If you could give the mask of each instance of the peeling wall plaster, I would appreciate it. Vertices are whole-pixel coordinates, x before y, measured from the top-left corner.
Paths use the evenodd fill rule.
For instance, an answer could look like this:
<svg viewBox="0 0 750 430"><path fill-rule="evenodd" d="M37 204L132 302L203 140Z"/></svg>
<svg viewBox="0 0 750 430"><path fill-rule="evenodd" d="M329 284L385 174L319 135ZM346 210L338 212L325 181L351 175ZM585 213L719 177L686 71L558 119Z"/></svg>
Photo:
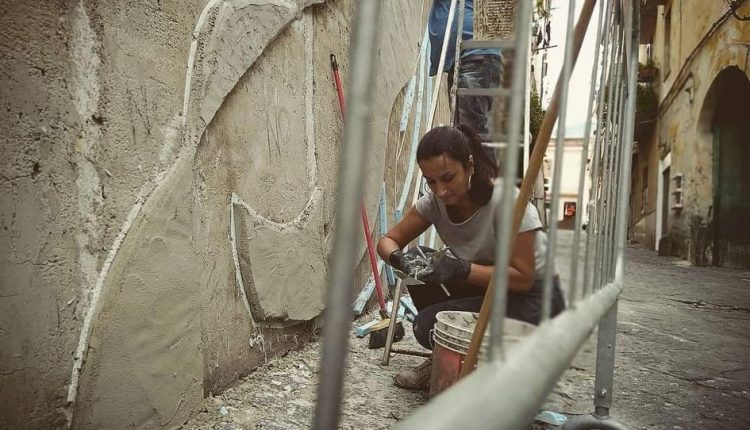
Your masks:
<svg viewBox="0 0 750 430"><path fill-rule="evenodd" d="M750 76L747 63L747 48L738 42L750 40L750 26L729 17L697 52L694 58L686 68L685 75L691 77L680 82L674 99L660 115L657 133L662 144L671 150L671 175L682 174L684 183L682 197L683 210L669 212L669 237L671 254L700 265L711 264L713 249L714 191L713 136L710 131L710 126L701 121L707 92L717 75L727 67L736 66ZM697 43L697 35L703 36L715 19L725 13L725 9L718 8L712 14L702 9L691 10L685 9L686 20L695 20L701 24L700 31L688 36L689 41L682 44ZM672 70L668 84L663 86L662 93L666 94L677 77L683 64ZM690 51L684 50L682 57L686 57L695 47L690 45ZM670 199L670 207L674 202L673 195ZM663 36L657 34L658 41Z"/></svg>

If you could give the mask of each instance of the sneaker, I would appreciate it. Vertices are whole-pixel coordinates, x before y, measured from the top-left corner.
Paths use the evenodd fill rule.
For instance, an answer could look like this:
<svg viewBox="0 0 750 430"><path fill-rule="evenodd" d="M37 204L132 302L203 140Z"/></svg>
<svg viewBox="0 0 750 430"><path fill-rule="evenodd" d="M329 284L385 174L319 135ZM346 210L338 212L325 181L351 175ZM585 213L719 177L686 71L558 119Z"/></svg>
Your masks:
<svg viewBox="0 0 750 430"><path fill-rule="evenodd" d="M415 368L400 370L394 377L394 381L397 386L404 388L421 390L425 390L429 389L431 376L432 360L428 359Z"/></svg>

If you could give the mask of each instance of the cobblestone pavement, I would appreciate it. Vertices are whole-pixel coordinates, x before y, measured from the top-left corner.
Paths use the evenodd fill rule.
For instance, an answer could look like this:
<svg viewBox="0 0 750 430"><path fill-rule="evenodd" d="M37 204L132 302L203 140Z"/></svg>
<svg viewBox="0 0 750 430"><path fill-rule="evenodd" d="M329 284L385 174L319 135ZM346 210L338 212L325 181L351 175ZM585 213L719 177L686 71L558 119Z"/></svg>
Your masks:
<svg viewBox="0 0 750 430"><path fill-rule="evenodd" d="M750 272L716 268L694 267L676 259L656 256L654 252L630 244L626 253L626 287L619 304L613 416L635 429L750 429ZM319 342L314 343L263 366L223 394L207 399L183 429L305 429L310 427L314 409ZM401 368L418 364L421 359L407 356L396 356L389 367L378 366L382 350L367 350L365 340L352 337L346 373L342 429L386 429L428 400L424 393L400 389L392 385L392 375ZM582 348L544 407L570 416L592 412L596 339L595 333ZM565 231L560 234L558 268L563 280L567 280L572 234ZM418 348L408 333L399 346Z"/></svg>
<svg viewBox="0 0 750 430"><path fill-rule="evenodd" d="M626 286L619 303L618 319L617 352L615 367L614 403L611 414L635 429L750 429L750 272L712 267L696 267L675 258L662 257L637 245L629 245L626 251ZM592 411L595 336L591 337L561 381L559 389L550 399L565 413L587 413ZM570 237L566 231L561 238L564 246L560 254L569 255ZM564 260L559 270L566 269Z"/></svg>

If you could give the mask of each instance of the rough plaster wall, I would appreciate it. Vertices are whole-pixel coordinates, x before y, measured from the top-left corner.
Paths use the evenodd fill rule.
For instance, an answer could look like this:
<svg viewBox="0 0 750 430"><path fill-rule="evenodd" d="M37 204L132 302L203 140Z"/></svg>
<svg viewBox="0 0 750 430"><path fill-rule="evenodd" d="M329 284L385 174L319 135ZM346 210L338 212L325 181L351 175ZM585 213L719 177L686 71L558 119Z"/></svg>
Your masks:
<svg viewBox="0 0 750 430"><path fill-rule="evenodd" d="M170 78L145 69L154 58L162 58L160 65L168 69L184 60L169 62L182 56L168 44L181 38L178 25L171 25L176 34L153 34L150 40L115 40L123 28L130 30L133 22L144 23L165 18L158 10L141 7L130 23L113 20L103 27L101 15L120 16L122 9L98 10L85 2L7 2L3 3L3 71L8 80L3 79L4 127L3 161L8 168L4 174L15 200L3 199L3 212L8 215L5 231L18 238L8 257L3 259L3 289L18 290L16 294L3 294L3 315L9 317L1 350L10 352L14 359L1 361L16 368L2 384L11 404L19 404L18 408L3 409L2 419L12 426L55 426L60 423L77 337L99 280L102 263L141 187L158 162L167 162L167 156L158 157L160 143L175 142L174 132L169 139L165 130L154 127L142 134L141 122L131 121L133 104L144 101L139 110L144 124L165 114L154 103L168 103L170 96L180 94L158 80ZM140 82L137 101L127 104L125 85L134 81ZM172 5L180 14L188 30L194 20L188 8ZM118 67L118 57L131 59L127 65ZM26 378L20 368L34 371L34 376ZM138 39L137 28L129 35ZM118 125L127 132L118 133Z"/></svg>
<svg viewBox="0 0 750 430"><path fill-rule="evenodd" d="M710 233L713 214L713 137L709 129L701 121L706 95L714 78L726 67L736 66L750 75L747 62L747 48L735 43L750 40L750 27L730 17L700 51L687 70L693 74L679 88L679 93L659 120L659 138L671 148L671 174L683 173L684 177L683 210L678 213L672 212L670 222L670 240L673 254L699 264L711 263L712 244L706 239ZM681 68L677 67L672 70L669 82L674 80ZM663 96L670 86L664 85L662 92Z"/></svg>
<svg viewBox="0 0 750 430"><path fill-rule="evenodd" d="M69 365L59 366L63 362L69 362L79 325L82 275L80 271L77 236L81 233L76 196L76 180L82 167L76 164L77 149L74 144L83 133L83 123L89 118L81 118L68 91L71 81L66 45L70 43L71 28L68 5L63 2L3 2L0 6L0 74L2 82L0 89L0 191L2 198L0 207L0 310L0 428L32 428L55 427L64 422L64 416L57 408L63 405L65 394L63 388L70 374Z"/></svg>
<svg viewBox="0 0 750 430"><path fill-rule="evenodd" d="M380 193L385 168L390 118L397 97L413 72L418 51L418 45L424 30L420 24L421 4L409 2L397 7L384 7L381 16L381 26L382 30L375 61L375 88L383 88L388 90L374 92L373 104L375 108L373 115L374 121L372 125L373 139L368 154L368 169L366 173L365 194L368 198L368 212L374 215L370 217L373 222L377 211L377 197ZM405 20L403 16L410 16L411 20Z"/></svg>
<svg viewBox="0 0 750 430"><path fill-rule="evenodd" d="M661 69L663 80L667 61L664 57L664 13L671 9L670 72L663 83L663 88L669 88L674 84L680 68L700 40L719 17L727 11L727 6L725 2L706 2L702 0L672 0L671 7L663 6L657 6L657 25L654 37L654 48L653 53L656 65Z"/></svg>
<svg viewBox="0 0 750 430"><path fill-rule="evenodd" d="M202 366L199 349L200 335L200 290L203 277L194 271L199 265L192 247L193 226L190 190L191 176L189 170L168 179L151 197L143 210L146 215L136 223L120 251L122 255L112 267L109 275L112 280L103 297L103 305L96 319L96 327L90 343L91 348L79 395L76 422L77 428L104 428L131 425L153 427L170 424L177 413L183 418L186 411L179 409L194 404L201 399Z"/></svg>
<svg viewBox="0 0 750 430"><path fill-rule="evenodd" d="M200 176L208 181L207 189L223 191L215 194L216 201L208 201L204 206L215 212L210 218L217 219L227 215L227 194L236 193L235 201L232 205L235 218L245 227L236 232L240 263L246 293L250 293L255 321L276 320L310 320L323 310L322 286L325 278L321 208L321 191L315 182L315 141L311 137L313 126L306 121L306 107L314 95L307 88L306 70L312 65L312 52L306 52L305 39L312 30L312 15L305 14L303 19L293 22L263 54L242 78L221 107L208 129L196 161L211 160L211 164L201 165ZM221 179L213 183L214 174Z"/></svg>
<svg viewBox="0 0 750 430"><path fill-rule="evenodd" d="M53 3L11 2L3 4L2 48L2 154L0 184L4 194L0 216L3 240L0 298L1 428L51 428L64 426L66 411L77 428L157 427L178 425L202 394L220 390L267 359L300 344L316 327L316 316L322 311L326 259L331 237L341 121L330 72L329 53L336 53L346 77L351 2L340 0L310 8L310 1L200 1L186 2L164 1L146 4ZM367 174L367 199L372 225L384 166L389 121L396 97L411 73L421 32L419 5L390 0L384 5L374 103L373 149ZM65 409L66 397L77 401Z"/></svg>
<svg viewBox="0 0 750 430"><path fill-rule="evenodd" d="M275 353L282 352L299 342L294 330L288 339L280 333L264 333L256 328L244 307L236 277L229 238L229 198L235 186L248 186L223 176L224 182L207 183L204 171L193 169L209 161L216 172L226 165L214 166L215 159L206 160L201 152L195 153L199 135L203 143L210 142L211 131L205 123L211 123L225 97L234 89L225 82L237 82L263 51L296 16L303 4L273 4L249 2L212 2L206 10L204 27L200 29L194 54L193 76L187 75L187 114L176 122L186 124L183 148L176 163L163 171L163 178L141 212L148 223L135 224L111 270L91 340L94 350L84 371L76 416L76 427L129 426L159 427L181 422L203 393L228 384ZM234 150L231 138L222 143L227 154ZM118 292L130 290L127 300L117 300ZM303 338L310 333L312 326L303 324ZM160 318L143 318L143 313L164 315ZM272 79L272 73L255 78ZM249 165L246 171L255 171L257 166ZM233 131L220 127L229 137ZM181 66L190 65L190 55ZM181 100L172 106L179 110ZM248 123L246 114L241 122Z"/></svg>

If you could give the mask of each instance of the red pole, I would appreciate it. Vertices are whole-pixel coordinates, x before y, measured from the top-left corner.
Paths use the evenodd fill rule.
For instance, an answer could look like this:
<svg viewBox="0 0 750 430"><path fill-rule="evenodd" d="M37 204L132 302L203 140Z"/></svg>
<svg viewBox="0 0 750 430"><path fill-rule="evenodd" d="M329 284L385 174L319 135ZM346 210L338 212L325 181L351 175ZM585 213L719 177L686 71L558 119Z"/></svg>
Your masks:
<svg viewBox="0 0 750 430"><path fill-rule="evenodd" d="M334 76L338 97L339 102L342 115L343 118L346 112L344 95L343 91L343 87L340 76L338 66L335 55L331 54L330 56L331 60L331 64Z"/></svg>
<svg viewBox="0 0 750 430"><path fill-rule="evenodd" d="M369 220L364 202L362 201L360 207L362 222L371 266L380 307L381 312L384 318L387 311L386 306L381 279L378 272L376 255L369 225ZM345 100L338 66L335 55L331 53L330 58L342 116L345 120Z"/></svg>

